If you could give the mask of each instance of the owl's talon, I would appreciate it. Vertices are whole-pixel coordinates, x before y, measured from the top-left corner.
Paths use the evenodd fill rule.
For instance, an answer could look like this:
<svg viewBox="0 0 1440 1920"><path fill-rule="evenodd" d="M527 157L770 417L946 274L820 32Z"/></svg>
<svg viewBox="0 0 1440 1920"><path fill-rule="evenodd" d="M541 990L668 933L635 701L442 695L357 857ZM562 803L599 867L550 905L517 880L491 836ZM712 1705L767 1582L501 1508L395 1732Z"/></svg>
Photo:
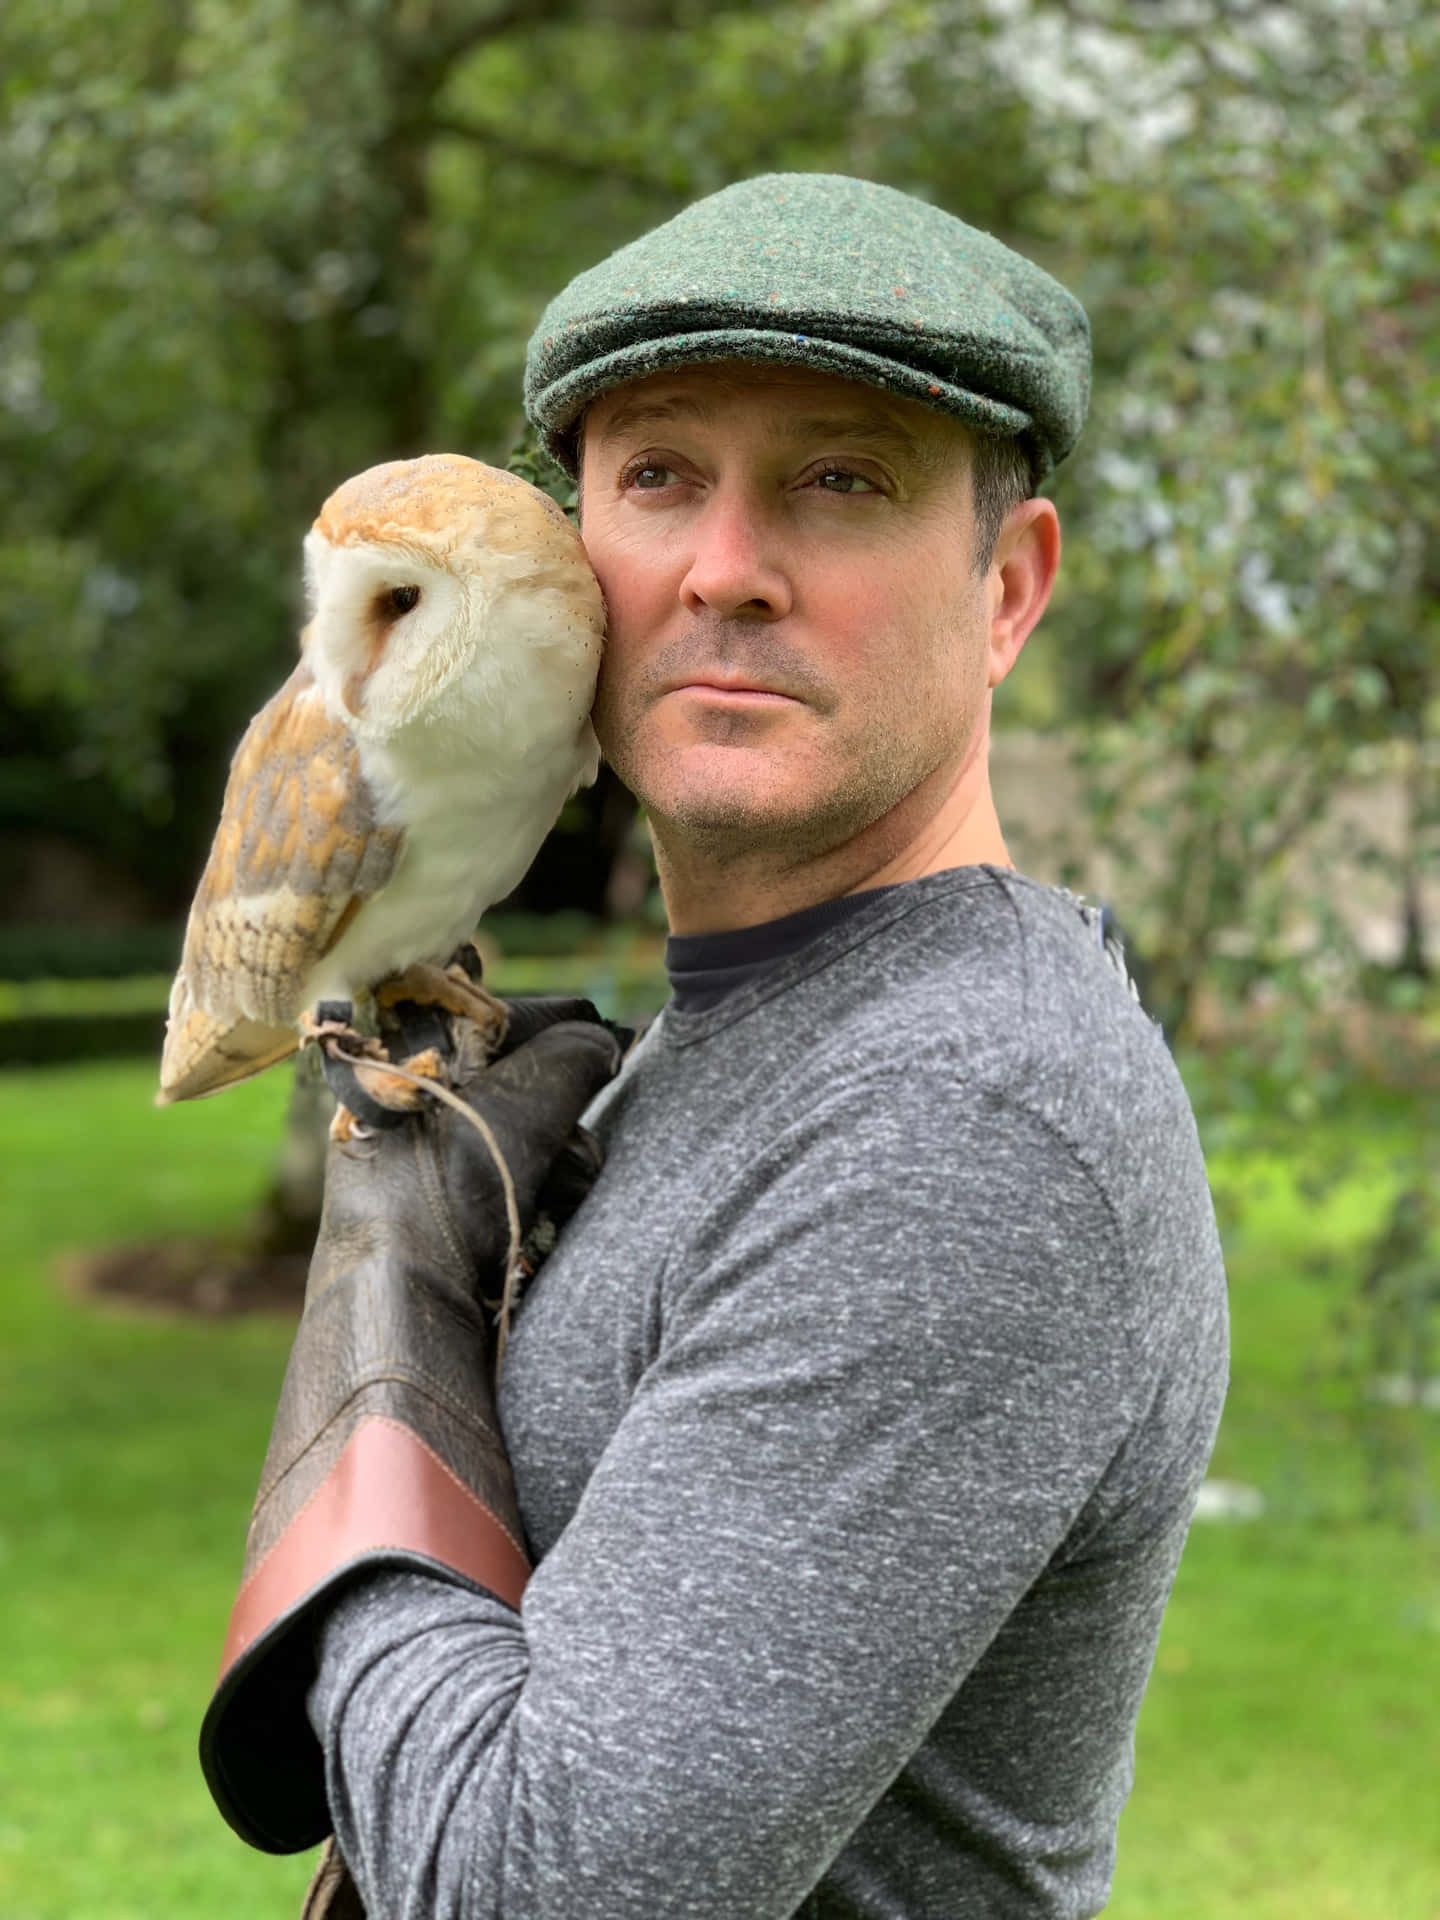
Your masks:
<svg viewBox="0 0 1440 1920"><path fill-rule="evenodd" d="M431 1046L408 1056L399 1063L406 1071L441 1084L449 1084L449 1076L444 1058L437 1047ZM420 1090L416 1089L417 1096L424 1097Z"/></svg>
<svg viewBox="0 0 1440 1920"><path fill-rule="evenodd" d="M349 1150L354 1144L372 1141L376 1130L363 1124L352 1110L341 1101L337 1106L329 1126L329 1138L343 1150Z"/></svg>
<svg viewBox="0 0 1440 1920"><path fill-rule="evenodd" d="M397 1125L419 1104L408 1082L392 1077L390 1058L378 1040L361 1035L342 1023L301 1017L303 1044L316 1044L321 1050L326 1080L338 1103L330 1137L340 1142L372 1135L378 1130Z"/></svg>
<svg viewBox="0 0 1440 1920"><path fill-rule="evenodd" d="M472 977L466 968L457 961L443 967L416 963L375 988L375 999L382 1016L401 1002L434 1009L468 1020L480 1029L491 1051L497 1050L504 1038L509 1018L505 1004Z"/></svg>

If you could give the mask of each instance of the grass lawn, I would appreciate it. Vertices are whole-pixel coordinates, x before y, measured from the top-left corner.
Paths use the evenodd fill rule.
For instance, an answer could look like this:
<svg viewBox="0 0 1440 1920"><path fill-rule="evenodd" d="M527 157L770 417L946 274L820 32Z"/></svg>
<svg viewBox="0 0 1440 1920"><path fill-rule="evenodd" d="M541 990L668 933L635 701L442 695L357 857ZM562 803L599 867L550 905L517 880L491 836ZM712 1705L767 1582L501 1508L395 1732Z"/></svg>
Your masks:
<svg viewBox="0 0 1440 1920"><path fill-rule="evenodd" d="M240 1845L216 1815L199 1774L194 1745L237 1579L244 1529L291 1329L275 1319L188 1325L94 1309L62 1296L49 1275L55 1251L239 1221L265 1176L287 1093L287 1076L271 1075L219 1100L159 1113L149 1106L153 1068L130 1063L0 1075L0 1271L0 1761L0 1914L7 1920L157 1920L294 1914L307 1875L303 1861L267 1859Z"/></svg>
<svg viewBox="0 0 1440 1920"><path fill-rule="evenodd" d="M267 1169L287 1089L281 1074L189 1108L154 1112L146 1062L0 1074L0 1794L0 1915L5 1920L247 1920L294 1914L309 1863L255 1855L232 1837L208 1802L194 1755L290 1329L278 1320L186 1324L79 1304L54 1283L53 1264L63 1250L240 1222ZM1353 1116L1361 1157L1351 1181L1318 1205L1297 1196L1286 1167L1230 1151L1212 1163L1219 1185L1268 1171L1271 1180L1230 1238L1235 1377L1215 1472L1262 1487L1270 1506L1262 1522L1196 1527L1181 1572L1140 1730L1136 1789L1124 1819L1112 1917L1153 1920L1440 1920L1440 1823L1435 1812L1440 1644L1440 1563L1434 1547L1366 1519L1345 1397L1323 1379L1336 1286L1306 1274L1308 1253L1356 1244L1385 1208L1387 1143L1404 1116Z"/></svg>

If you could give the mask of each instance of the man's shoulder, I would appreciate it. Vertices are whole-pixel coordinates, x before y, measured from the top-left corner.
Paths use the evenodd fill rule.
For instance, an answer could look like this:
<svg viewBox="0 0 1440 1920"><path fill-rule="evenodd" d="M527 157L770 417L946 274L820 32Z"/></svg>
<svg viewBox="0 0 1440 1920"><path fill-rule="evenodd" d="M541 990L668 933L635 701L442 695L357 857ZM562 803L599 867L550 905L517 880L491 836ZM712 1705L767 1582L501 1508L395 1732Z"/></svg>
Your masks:
<svg viewBox="0 0 1440 1920"><path fill-rule="evenodd" d="M940 1040L962 1051L976 1070L993 1070L1012 1078L1037 1059L1050 1071L1069 1058L1093 1068L1101 1054L1133 1054L1159 1061L1167 1055L1157 1028L1140 1006L1101 910L1065 891L995 867L957 871L954 886L916 884L912 898L897 900L894 918L852 968L842 1024L884 1046L924 1048Z"/></svg>
<svg viewBox="0 0 1440 1920"><path fill-rule="evenodd" d="M669 1013L592 1117L617 1121L635 1093L655 1124L675 1125L678 1108L702 1113L711 1136L732 1122L749 1142L807 1112L851 1110L867 1125L885 1126L887 1110L922 1100L944 1110L997 1101L1037 1112L1061 1133L1093 1141L1112 1133L1129 1115L1189 1112L1165 1044L1105 946L1098 913L1075 897L1000 868L960 868L890 889L762 982L710 1014L675 1021Z"/></svg>
<svg viewBox="0 0 1440 1920"><path fill-rule="evenodd" d="M999 1127L1007 1110L1037 1122L1109 1182L1138 1156L1201 1165L1189 1101L1161 1031L1139 1003L1099 911L1065 892L1002 870L984 869L982 883L919 892L864 955L856 952L831 1001L831 1024L815 1033L800 1072L812 1098L849 1087L862 1106L879 1083L904 1084L913 1096L957 1117L981 1109Z"/></svg>

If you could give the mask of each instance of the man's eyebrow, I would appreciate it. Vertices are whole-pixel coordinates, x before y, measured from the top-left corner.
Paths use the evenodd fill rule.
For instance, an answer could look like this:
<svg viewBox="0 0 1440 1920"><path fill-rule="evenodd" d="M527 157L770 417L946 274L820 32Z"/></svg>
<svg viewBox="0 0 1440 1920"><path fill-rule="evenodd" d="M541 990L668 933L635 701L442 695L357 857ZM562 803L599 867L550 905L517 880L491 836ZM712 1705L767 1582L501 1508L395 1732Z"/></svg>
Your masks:
<svg viewBox="0 0 1440 1920"><path fill-rule="evenodd" d="M864 414L827 414L802 417L792 423L796 438L843 441L897 449L917 461L934 462L935 450L898 419Z"/></svg>
<svg viewBox="0 0 1440 1920"><path fill-rule="evenodd" d="M677 396L673 398L637 398L617 404L602 421L601 430L605 434L633 432L637 430L665 424L684 418L703 420L713 412L712 406L688 396Z"/></svg>

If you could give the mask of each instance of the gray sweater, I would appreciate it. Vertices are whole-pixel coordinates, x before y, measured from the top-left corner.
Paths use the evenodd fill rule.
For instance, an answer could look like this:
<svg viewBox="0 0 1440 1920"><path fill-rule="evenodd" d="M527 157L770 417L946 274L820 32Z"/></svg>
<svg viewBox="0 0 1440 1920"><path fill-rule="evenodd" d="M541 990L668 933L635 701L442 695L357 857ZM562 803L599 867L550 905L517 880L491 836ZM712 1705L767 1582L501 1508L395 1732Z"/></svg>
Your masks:
<svg viewBox="0 0 1440 1920"><path fill-rule="evenodd" d="M417 1574L378 1575L332 1613L310 1710L326 1747L335 1829L374 1920L788 1920L1019 1920L1096 1915L1107 1898L1141 1692L1224 1395L1225 1283L1194 1120L1166 1047L1102 948L1092 911L1005 871L967 867L890 890L709 1012L661 1015L590 1118L607 1143L607 1168L524 1302L508 1357L501 1411L536 1569L519 1616L487 1597Z"/></svg>

